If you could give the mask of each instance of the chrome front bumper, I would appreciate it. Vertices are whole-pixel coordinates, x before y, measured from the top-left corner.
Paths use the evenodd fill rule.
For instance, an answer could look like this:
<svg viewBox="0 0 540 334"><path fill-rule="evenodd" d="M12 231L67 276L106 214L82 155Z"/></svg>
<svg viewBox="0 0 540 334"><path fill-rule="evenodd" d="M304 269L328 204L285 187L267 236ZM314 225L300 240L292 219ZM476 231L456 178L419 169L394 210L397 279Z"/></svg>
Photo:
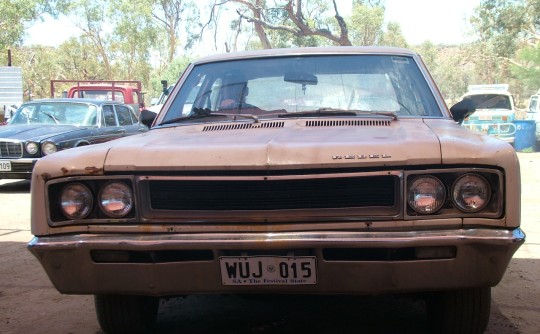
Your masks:
<svg viewBox="0 0 540 334"><path fill-rule="evenodd" d="M92 235L88 234L36 237L27 246L41 263L55 286L61 293L82 294L116 293L121 294L142 294L160 296L203 293L260 293L373 294L430 291L471 287L494 286L501 280L513 254L525 240L525 235L520 228L513 230L473 229L403 232L303 232L269 233L171 234ZM317 258L317 285L299 285L223 286L221 278L219 258L231 252L246 255L263 253L269 256L284 252L293 257L305 251ZM448 258L415 259L405 258L356 258L348 256L344 259L329 258L326 254L329 249L336 249L357 254L382 250L389 254L404 249L418 250L424 247L449 247L456 250L455 256ZM129 252L138 255L119 260L113 256L110 261L96 261L96 254L115 254Z"/></svg>

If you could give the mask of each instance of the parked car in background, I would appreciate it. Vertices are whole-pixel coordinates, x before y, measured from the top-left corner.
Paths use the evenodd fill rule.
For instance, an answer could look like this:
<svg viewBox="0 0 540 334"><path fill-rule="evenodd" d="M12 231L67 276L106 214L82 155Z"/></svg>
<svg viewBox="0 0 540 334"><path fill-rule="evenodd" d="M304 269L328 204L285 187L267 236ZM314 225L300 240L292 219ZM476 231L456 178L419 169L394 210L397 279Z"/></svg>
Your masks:
<svg viewBox="0 0 540 334"><path fill-rule="evenodd" d="M532 120L534 120L536 124L536 141L539 142L540 140L540 90L539 88L538 92L530 97L527 110L527 119Z"/></svg>
<svg viewBox="0 0 540 334"><path fill-rule="evenodd" d="M84 98L117 101L131 106L134 110L139 112L145 108L144 100L141 81L131 80L62 80L51 80L50 86L51 98L60 97L59 94L67 98Z"/></svg>
<svg viewBox="0 0 540 334"><path fill-rule="evenodd" d="M88 99L73 99L48 99L26 102L19 107L7 125L0 127L0 179L30 179L34 164L42 157L56 152L75 147L99 143L146 131L149 129L139 122L137 113L129 106L118 102Z"/></svg>
<svg viewBox="0 0 540 334"><path fill-rule="evenodd" d="M509 84L495 84L493 85L470 85L467 92L462 97L462 99L468 99L472 101L476 109L474 113L464 120L462 124L469 129L491 135L508 142L513 143L515 139L516 128L514 124L516 110L514 100L512 95L509 91Z"/></svg>
<svg viewBox="0 0 540 334"><path fill-rule="evenodd" d="M471 102L459 102L449 110L422 60L415 52L398 48L360 47L273 49L210 56L190 64L158 115L147 110L140 113L152 127L148 133L55 154L37 162L32 183L32 240L28 245L60 293L94 295L99 324L106 333L144 332L155 323L161 297L195 294L410 294L425 298L434 333L483 333L489 321L492 287L500 282L513 255L526 238L520 227L520 178L518 158L511 144L461 127L458 123L475 110Z"/></svg>
<svg viewBox="0 0 540 334"><path fill-rule="evenodd" d="M168 85L167 81L166 80L162 80L161 82L163 86L162 92L158 98L153 99L151 106L146 109L155 113L159 113L173 89L174 89L174 85Z"/></svg>

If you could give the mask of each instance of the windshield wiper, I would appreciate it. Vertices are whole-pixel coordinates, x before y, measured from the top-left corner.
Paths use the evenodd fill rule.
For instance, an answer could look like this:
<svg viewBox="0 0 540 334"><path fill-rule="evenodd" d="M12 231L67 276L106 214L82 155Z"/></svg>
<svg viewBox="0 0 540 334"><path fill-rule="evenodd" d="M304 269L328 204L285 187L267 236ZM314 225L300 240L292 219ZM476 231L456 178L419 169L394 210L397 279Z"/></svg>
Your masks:
<svg viewBox="0 0 540 334"><path fill-rule="evenodd" d="M239 117L253 119L256 124L260 122L258 117L254 115L250 114L231 114L213 113L210 109L206 108L193 108L190 116L179 117L168 120L161 123L158 125L165 125L169 124L178 123L189 120L205 118L210 117L227 117L227 118L231 117L235 120Z"/></svg>
<svg viewBox="0 0 540 334"><path fill-rule="evenodd" d="M395 120L398 120L398 117L396 113L395 112L385 111L375 111L371 112L365 112L369 114L374 114L386 116L391 117Z"/></svg>
<svg viewBox="0 0 540 334"><path fill-rule="evenodd" d="M369 115L373 114L386 116L391 117L395 120L399 119L398 118L397 114L393 112L379 111L352 110L330 108L320 108L316 110L305 111L301 112L292 112L284 114L279 114L278 117L282 118L286 118L300 116L356 116L359 114Z"/></svg>
<svg viewBox="0 0 540 334"><path fill-rule="evenodd" d="M278 117L283 118L288 118L300 116L352 116L356 116L356 112L347 110L330 108L320 108L316 110L303 111L299 112L290 112L283 114L279 114Z"/></svg>
<svg viewBox="0 0 540 334"><path fill-rule="evenodd" d="M57 124L59 124L60 123L58 119L53 115L50 113L43 111L41 112L50 118Z"/></svg>
<svg viewBox="0 0 540 334"><path fill-rule="evenodd" d="M252 119L256 122L253 123L258 123L260 122L259 118L255 115L251 114L231 114L226 116L230 116L234 118L235 121L237 117L240 117Z"/></svg>
<svg viewBox="0 0 540 334"><path fill-rule="evenodd" d="M212 113L210 109L197 108L193 108L192 110L192 114L190 116L186 116L174 118L160 123L159 125L166 125L175 123L179 123L184 121L203 118L212 117L227 117L231 115L229 115L216 113Z"/></svg>

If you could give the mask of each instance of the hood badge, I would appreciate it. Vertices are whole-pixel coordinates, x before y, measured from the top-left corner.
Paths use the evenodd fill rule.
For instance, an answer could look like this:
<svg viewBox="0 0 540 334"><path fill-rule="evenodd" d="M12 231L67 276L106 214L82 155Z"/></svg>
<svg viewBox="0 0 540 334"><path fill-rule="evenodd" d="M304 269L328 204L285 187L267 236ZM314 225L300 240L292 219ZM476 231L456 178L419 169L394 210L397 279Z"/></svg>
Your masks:
<svg viewBox="0 0 540 334"><path fill-rule="evenodd" d="M358 155L332 155L332 159L335 160L339 160L343 159L348 160L357 160L376 159L386 159L391 158L391 155L385 154L370 154L368 155L362 154Z"/></svg>

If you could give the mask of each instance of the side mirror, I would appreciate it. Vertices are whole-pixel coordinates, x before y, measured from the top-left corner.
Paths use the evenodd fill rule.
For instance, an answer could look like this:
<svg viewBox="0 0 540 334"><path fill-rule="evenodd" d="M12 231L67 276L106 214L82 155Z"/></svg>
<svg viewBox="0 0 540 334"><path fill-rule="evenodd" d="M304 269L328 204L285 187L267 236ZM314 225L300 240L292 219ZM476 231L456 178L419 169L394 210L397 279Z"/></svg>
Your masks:
<svg viewBox="0 0 540 334"><path fill-rule="evenodd" d="M167 80L161 80L162 88L162 92L165 94L167 94L168 90L168 84Z"/></svg>
<svg viewBox="0 0 540 334"><path fill-rule="evenodd" d="M460 124L462 123L465 118L473 114L476 110L476 106L472 100L468 98L464 98L463 100L453 105L450 109L450 111L454 120Z"/></svg>
<svg viewBox="0 0 540 334"><path fill-rule="evenodd" d="M145 109L141 111L139 118L140 118L140 122L145 125L150 129L157 115L156 113L146 109Z"/></svg>

